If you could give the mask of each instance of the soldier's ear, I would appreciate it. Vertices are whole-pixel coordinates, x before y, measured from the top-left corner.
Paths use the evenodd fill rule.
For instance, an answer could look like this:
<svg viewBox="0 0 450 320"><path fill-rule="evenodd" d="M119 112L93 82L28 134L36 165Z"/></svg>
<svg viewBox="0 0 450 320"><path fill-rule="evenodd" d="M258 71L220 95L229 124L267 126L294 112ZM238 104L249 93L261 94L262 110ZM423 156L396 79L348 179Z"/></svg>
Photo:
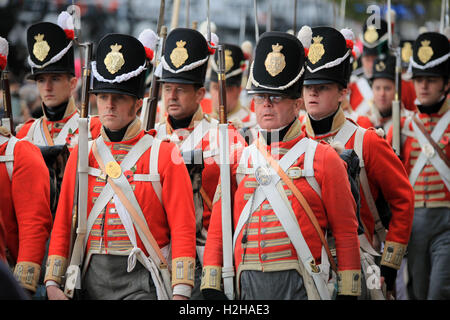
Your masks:
<svg viewBox="0 0 450 320"><path fill-rule="evenodd" d="M206 93L206 91L205 87L202 87L200 88L195 91L196 99L197 103L201 103L200 102L204 97Z"/></svg>
<svg viewBox="0 0 450 320"><path fill-rule="evenodd" d="M69 79L71 90L72 91L73 91L77 88L78 78L74 76L70 77Z"/></svg>
<svg viewBox="0 0 450 320"><path fill-rule="evenodd" d="M349 92L347 87L343 88L339 88L339 92L340 96L339 98L339 102L343 102L347 96L348 92Z"/></svg>

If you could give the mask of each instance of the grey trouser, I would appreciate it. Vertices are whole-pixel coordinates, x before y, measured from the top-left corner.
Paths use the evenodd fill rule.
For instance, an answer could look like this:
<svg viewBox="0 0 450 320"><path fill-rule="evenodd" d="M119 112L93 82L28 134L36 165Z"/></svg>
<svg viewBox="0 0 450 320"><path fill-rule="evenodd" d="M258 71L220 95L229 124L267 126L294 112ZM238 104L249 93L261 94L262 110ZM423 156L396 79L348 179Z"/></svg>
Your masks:
<svg viewBox="0 0 450 320"><path fill-rule="evenodd" d="M410 280L409 295L411 299L429 299L433 300L444 299L450 299L450 208L415 208L411 237L408 246L408 269Z"/></svg>
<svg viewBox="0 0 450 320"><path fill-rule="evenodd" d="M156 289L151 278L150 272L137 260L136 265L132 272L127 273L128 256L118 256L112 255L94 254L91 258L89 265L82 284L82 298L88 300L157 300Z"/></svg>
<svg viewBox="0 0 450 320"><path fill-rule="evenodd" d="M194 288L192 289L191 298L189 299L194 300L204 300L203 296L200 290L202 274L202 266L197 256L196 261L195 277L194 282Z"/></svg>
<svg viewBox="0 0 450 320"><path fill-rule="evenodd" d="M292 270L269 272L247 270L241 272L240 279L240 300L308 300L306 290L304 286L303 279L296 270Z"/></svg>

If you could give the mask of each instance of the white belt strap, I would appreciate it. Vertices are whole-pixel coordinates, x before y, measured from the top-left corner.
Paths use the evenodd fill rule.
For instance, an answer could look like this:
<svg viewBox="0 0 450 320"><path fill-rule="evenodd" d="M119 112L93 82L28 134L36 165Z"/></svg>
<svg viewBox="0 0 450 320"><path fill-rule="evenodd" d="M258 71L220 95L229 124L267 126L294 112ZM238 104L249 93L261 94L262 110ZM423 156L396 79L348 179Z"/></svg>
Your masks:
<svg viewBox="0 0 450 320"><path fill-rule="evenodd" d="M350 121L346 120L343 126L334 137L333 141L341 142L344 148L357 129L359 127Z"/></svg>
<svg viewBox="0 0 450 320"><path fill-rule="evenodd" d="M413 128L415 134L420 146L421 146L422 150L430 150L427 152L422 152L419 156L410 174L409 178L411 185L415 186L414 185L423 168L428 161L432 164L439 173L445 184L450 191L450 171L445 162L441 159L437 153L429 143L427 139L417 126L414 121L411 121ZM431 138L435 141L439 141L439 140L445 132L449 124L450 120L450 110L445 113L445 114L438 122L433 130L431 134ZM421 121L420 119L417 120Z"/></svg>
<svg viewBox="0 0 450 320"><path fill-rule="evenodd" d="M260 185L255 191L244 207L243 211L241 213L234 233L233 240L233 248L235 248L237 239L242 229L249 217L256 209L266 198L262 189ZM298 142L280 159L279 164L281 168L285 171L304 153L309 143L310 139L304 138ZM256 150L256 145L252 143L252 145L244 149L244 153L248 152L254 154L253 150ZM275 184L277 182L282 178L275 174L272 178ZM253 166L252 170L254 174L255 170L256 159L252 159ZM262 155L258 152L256 154L262 157Z"/></svg>
<svg viewBox="0 0 450 320"><path fill-rule="evenodd" d="M0 137L0 145L1 145L6 142L8 143L7 148L6 146L5 154L4 156L0 156L0 162L5 162L5 165L11 182L13 172L14 152L15 146L17 142L20 140L12 136L8 138L1 136Z"/></svg>
<svg viewBox="0 0 450 320"><path fill-rule="evenodd" d="M363 192L366 201L374 219L374 227L377 235L380 241L384 242L386 238L386 230L382 223L378 210L369 185L369 181L365 167L364 159L363 154L363 141L366 130L362 128L357 128L355 136L354 145L354 150L357 155L359 159L360 173L360 182Z"/></svg>
<svg viewBox="0 0 450 320"><path fill-rule="evenodd" d="M66 144L66 139L69 132L69 130L74 133L78 128L78 120L80 117L78 113L75 113L65 124L61 130L58 135L54 140L54 144L57 145L61 145Z"/></svg>
<svg viewBox="0 0 450 320"><path fill-rule="evenodd" d="M319 143L311 139L310 140L307 149L305 153L304 168L302 174L310 185L316 192L319 196L321 198L322 198L321 189L317 181L314 176L314 168L313 168L315 152L318 144Z"/></svg>

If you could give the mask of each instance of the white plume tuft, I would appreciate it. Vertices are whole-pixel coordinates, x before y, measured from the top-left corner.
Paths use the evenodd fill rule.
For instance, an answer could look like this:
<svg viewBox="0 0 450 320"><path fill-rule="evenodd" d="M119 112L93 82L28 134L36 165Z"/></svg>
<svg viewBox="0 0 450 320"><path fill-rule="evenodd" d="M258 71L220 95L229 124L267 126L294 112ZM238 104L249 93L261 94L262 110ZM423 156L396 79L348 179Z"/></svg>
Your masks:
<svg viewBox="0 0 450 320"><path fill-rule="evenodd" d="M60 13L58 17L57 23L62 29L67 30L72 30L74 29L74 25L72 16L66 11L64 11Z"/></svg>
<svg viewBox="0 0 450 320"><path fill-rule="evenodd" d="M207 24L208 26L207 20L201 23L198 29L199 32L203 34L206 34L207 32ZM216 25L215 23L211 21L210 23L210 27L211 33L215 33L217 29Z"/></svg>
<svg viewBox="0 0 450 320"><path fill-rule="evenodd" d="M297 37L300 41L302 44L304 48L308 48L308 50L310 46L312 41L312 29L308 26L304 25L300 30L297 35Z"/></svg>
<svg viewBox="0 0 450 320"><path fill-rule="evenodd" d="M2 55L6 58L8 55L9 51L9 47L8 43L6 39L2 37L0 37L0 55Z"/></svg>
<svg viewBox="0 0 450 320"><path fill-rule="evenodd" d="M253 50L253 46L251 42L247 40L245 41L241 44L241 48L243 52L249 55L252 55Z"/></svg>
<svg viewBox="0 0 450 320"><path fill-rule="evenodd" d="M145 47L150 49L154 51L157 43L158 41L158 37L156 33L153 30L149 29L144 29L139 35L138 39L144 46Z"/></svg>
<svg viewBox="0 0 450 320"><path fill-rule="evenodd" d="M215 44L213 45L218 45L219 43L219 38L216 33L211 32L211 43ZM207 38L207 34L205 34L207 33L203 34L206 40Z"/></svg>
<svg viewBox="0 0 450 320"><path fill-rule="evenodd" d="M350 40L354 41L355 37L353 31L351 29L345 28L340 30L341 34L343 35L346 40Z"/></svg>

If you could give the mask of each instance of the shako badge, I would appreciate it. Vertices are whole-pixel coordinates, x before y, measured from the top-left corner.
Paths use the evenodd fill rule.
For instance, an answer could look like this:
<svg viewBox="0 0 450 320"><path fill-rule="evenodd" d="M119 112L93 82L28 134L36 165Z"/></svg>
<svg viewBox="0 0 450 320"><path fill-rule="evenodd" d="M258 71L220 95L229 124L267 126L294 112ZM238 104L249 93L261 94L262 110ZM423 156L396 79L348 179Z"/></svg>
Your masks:
<svg viewBox="0 0 450 320"><path fill-rule="evenodd" d="M277 76L278 74L282 72L286 65L285 57L283 53L281 53L283 46L277 43L276 45L272 45L272 52L269 53L266 58L264 64L267 72L273 77Z"/></svg>
<svg viewBox="0 0 450 320"><path fill-rule="evenodd" d="M324 39L323 38L322 36L315 36L317 37L313 37L313 39L314 43L310 46L308 56L308 60L313 64L317 63L325 53L324 45L320 42Z"/></svg>
<svg viewBox="0 0 450 320"><path fill-rule="evenodd" d="M118 45L117 43L115 44L110 46L111 50L106 56L104 60L104 63L108 71L112 74L114 74L120 70L125 63L125 61L123 55L120 51L122 47L122 45Z"/></svg>
<svg viewBox="0 0 450 320"><path fill-rule="evenodd" d="M184 46L186 45L186 41L181 40L176 42L177 47L173 49L170 55L170 58L173 65L177 68L178 68L185 63L185 62L189 57L187 50Z"/></svg>
<svg viewBox="0 0 450 320"><path fill-rule="evenodd" d="M378 40L379 35L378 34L374 25L371 25L367 27L367 29L364 34L364 40L368 43L373 43Z"/></svg>
<svg viewBox="0 0 450 320"><path fill-rule="evenodd" d="M44 39L44 34L37 34L34 38L36 41L33 47L33 53L36 58L40 61L43 61L47 56L50 50L50 47L48 43Z"/></svg>
<svg viewBox="0 0 450 320"><path fill-rule="evenodd" d="M430 60L434 53L432 48L430 46L430 41L428 40L424 40L420 42L422 46L418 49L417 55L422 63L426 63Z"/></svg>

